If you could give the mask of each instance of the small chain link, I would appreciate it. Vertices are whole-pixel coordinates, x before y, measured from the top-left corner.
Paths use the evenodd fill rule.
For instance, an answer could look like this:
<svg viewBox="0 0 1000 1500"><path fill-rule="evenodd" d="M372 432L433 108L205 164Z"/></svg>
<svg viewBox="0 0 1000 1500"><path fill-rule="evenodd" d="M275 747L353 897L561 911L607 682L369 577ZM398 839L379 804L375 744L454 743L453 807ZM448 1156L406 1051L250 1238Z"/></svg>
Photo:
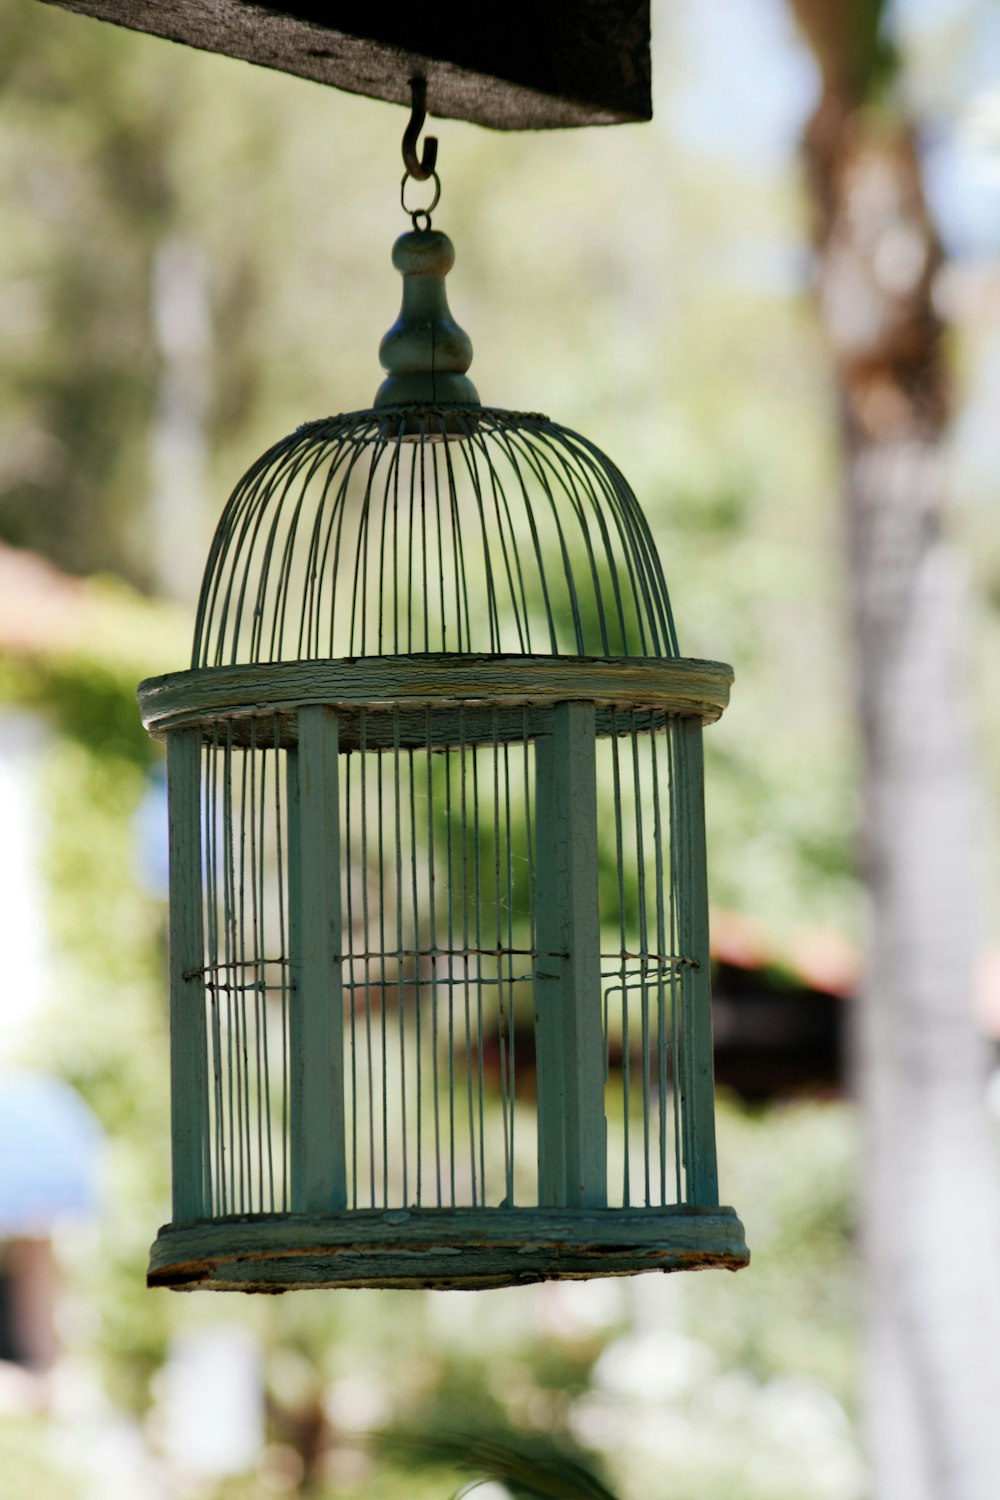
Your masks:
<svg viewBox="0 0 1000 1500"><path fill-rule="evenodd" d="M432 172L430 178L434 185L434 195L428 207L415 209L409 207L406 202L406 186L412 175L408 170L403 176L401 183L400 201L403 209L410 217L414 230L428 231L431 227L431 215L440 200L441 192L440 180L436 171Z"/></svg>

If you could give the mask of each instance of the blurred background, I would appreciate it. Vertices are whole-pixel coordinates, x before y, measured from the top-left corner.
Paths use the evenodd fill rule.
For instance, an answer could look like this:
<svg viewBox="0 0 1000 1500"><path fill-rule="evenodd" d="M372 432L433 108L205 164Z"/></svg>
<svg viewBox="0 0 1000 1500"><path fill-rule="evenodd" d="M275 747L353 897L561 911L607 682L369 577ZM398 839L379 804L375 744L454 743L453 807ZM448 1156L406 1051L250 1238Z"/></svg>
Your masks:
<svg viewBox="0 0 1000 1500"><path fill-rule="evenodd" d="M853 0L839 9L802 0L654 0L652 124L510 137L436 120L443 198L434 220L456 243L450 305L475 346L472 374L485 403L545 413L592 438L625 468L658 538L684 653L734 664L733 706L706 736L722 1197L742 1214L754 1258L750 1270L468 1293L333 1292L250 1299L146 1291L147 1246L169 1214L164 784L159 750L142 732L133 698L138 679L187 665L199 575L224 497L255 456L304 419L368 406L380 379L376 348L400 301L389 247L406 225L398 200L403 110L113 28L30 0L0 0L0 1142L0 1492L6 1500L262 1500L275 1495L422 1500L454 1493L457 1473L395 1440L403 1433L491 1436L587 1461L621 1496L695 1500L955 1500L1000 1493L993 1440L976 1414L995 1388L1000 1319L987 1286L997 1264L994 1049L1000 1030L995 815L1000 779L1000 526L1000 12L987 0ZM953 849L929 833L892 855L885 843L918 820L879 751L912 721L959 829ZM883 722L882 616L919 618L915 718ZM888 452L890 512L913 500L916 523L882 530L874 566L865 500ZM893 858L937 875L914 908L879 885ZM881 1329L879 1281L912 1289L895 1331ZM930 975L928 996L891 1010L892 974ZM905 1156L915 1118L932 1121L915 1162ZM905 592L930 556L935 586ZM927 1452L904 1439L919 1413Z"/></svg>

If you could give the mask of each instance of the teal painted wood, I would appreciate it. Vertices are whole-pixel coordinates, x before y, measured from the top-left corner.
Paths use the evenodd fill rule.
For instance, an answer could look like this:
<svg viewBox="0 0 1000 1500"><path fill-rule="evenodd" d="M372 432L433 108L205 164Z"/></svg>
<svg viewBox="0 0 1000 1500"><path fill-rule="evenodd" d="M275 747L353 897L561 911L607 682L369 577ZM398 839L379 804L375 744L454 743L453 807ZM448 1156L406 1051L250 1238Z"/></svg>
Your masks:
<svg viewBox="0 0 1000 1500"><path fill-rule="evenodd" d="M428 215L428 228L406 232L397 239L392 250L392 262L403 278L403 301L398 319L382 339L379 350L380 362L387 373L374 398L373 408L420 403L456 403L479 405L478 391L466 374L472 360L472 342L455 321L449 309L444 278L455 262L455 250L448 236L430 228Z"/></svg>
<svg viewBox="0 0 1000 1500"><path fill-rule="evenodd" d="M449 697L431 706L406 702L401 706L336 704L340 754L360 751L426 749L429 742L433 750L530 742L549 731L550 706L504 700L496 707L481 700L455 700ZM258 748L265 736L269 747L292 748L297 744L297 711L285 705L275 712L238 712L235 716L223 715L202 718L200 725L206 745L212 743L219 729L233 749ZM671 715L658 706L625 709L639 734L662 731ZM598 740L621 733L621 707L597 707L596 732Z"/></svg>
<svg viewBox="0 0 1000 1500"><path fill-rule="evenodd" d="M537 948L535 991L539 1185L539 1204L557 1206L603 1206L606 1202L606 1124L604 1110L604 1046L602 1017L597 869L597 826L594 705L586 703L562 703L553 710L551 734L536 741L536 788Z"/></svg>
<svg viewBox="0 0 1000 1500"><path fill-rule="evenodd" d="M672 810L679 951L694 962L681 968L682 1007L680 1031L683 1145L687 1203L713 1207L718 1201L714 1106L714 1073L711 1006L711 993L702 729L698 723L682 720L675 725Z"/></svg>
<svg viewBox="0 0 1000 1500"><path fill-rule="evenodd" d="M731 1207L628 1209L464 1209L358 1210L330 1217L233 1218L182 1228L163 1228L151 1250L148 1285L188 1289L271 1291L286 1287L384 1286L410 1288L430 1285L470 1289L563 1279L709 1268L740 1269L750 1261L742 1224Z"/></svg>
<svg viewBox="0 0 1000 1500"><path fill-rule="evenodd" d="M333 710L309 705L299 712L298 750L288 752L287 794L290 943L292 990L289 1020L291 1203L294 1211L320 1213L347 1206L347 1190L344 1118L344 1041L341 955L340 859L337 720Z"/></svg>
<svg viewBox="0 0 1000 1500"><path fill-rule="evenodd" d="M182 730L167 736L167 758L169 821L169 939L173 1216L180 1224L210 1213L209 1124L201 843L201 733L197 730Z"/></svg>
<svg viewBox="0 0 1000 1500"><path fill-rule="evenodd" d="M728 702L733 669L723 663L677 658L577 658L566 656L503 656L430 654L422 655L272 663L193 669L147 680L140 685L138 696L144 725L155 737L174 727L242 715L295 712L301 704L325 704L343 709L351 706L438 705L457 700L502 705L512 702L545 705L574 700L628 708L655 708L709 722L719 717Z"/></svg>

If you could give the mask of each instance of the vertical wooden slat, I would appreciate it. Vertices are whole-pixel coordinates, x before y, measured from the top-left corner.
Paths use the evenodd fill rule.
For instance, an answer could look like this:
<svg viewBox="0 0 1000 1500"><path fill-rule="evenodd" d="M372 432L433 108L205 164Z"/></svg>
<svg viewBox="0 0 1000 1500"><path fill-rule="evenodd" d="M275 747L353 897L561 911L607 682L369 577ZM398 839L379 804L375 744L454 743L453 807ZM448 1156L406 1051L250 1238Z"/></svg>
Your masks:
<svg viewBox="0 0 1000 1500"><path fill-rule="evenodd" d="M289 1022L290 1090L291 1204L293 1211L322 1214L347 1206L344 1106L344 1054L341 943L338 729L335 712L323 706L306 706L298 712L298 748L288 752L287 808L290 932L289 936L292 991Z"/></svg>
<svg viewBox="0 0 1000 1500"><path fill-rule="evenodd" d="M683 1145L687 1202L693 1205L717 1206L718 1194L714 1110L714 1070L712 1032L702 728L697 719L681 719L674 724L673 868L676 890L679 954L692 961L681 968L680 1074Z"/></svg>
<svg viewBox="0 0 1000 1500"><path fill-rule="evenodd" d="M595 710L593 704L565 703L553 708L551 733L536 740L537 957L535 990L538 1108L539 1205L544 1206L606 1206L606 1125L604 1111L604 1049L600 976L595 758Z"/></svg>
<svg viewBox="0 0 1000 1500"><path fill-rule="evenodd" d="M173 1222L184 1223L210 1214L208 1073L205 992L200 792L202 747L200 728L172 731L167 738L169 829L169 941Z"/></svg>

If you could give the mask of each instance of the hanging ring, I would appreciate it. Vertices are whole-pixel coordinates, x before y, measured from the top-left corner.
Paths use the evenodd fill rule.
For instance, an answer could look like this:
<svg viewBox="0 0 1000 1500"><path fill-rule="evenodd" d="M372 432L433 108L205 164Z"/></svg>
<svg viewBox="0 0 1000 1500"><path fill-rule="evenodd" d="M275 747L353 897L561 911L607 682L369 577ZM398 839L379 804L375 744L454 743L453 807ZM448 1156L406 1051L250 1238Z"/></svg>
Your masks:
<svg viewBox="0 0 1000 1500"><path fill-rule="evenodd" d="M418 138L426 120L426 106L427 88L426 79L417 75L409 80L411 95L411 117L403 136L402 147L402 156L408 175L419 181L425 181L433 176L437 158L438 142L435 137L426 137L422 157L417 155Z"/></svg>
<svg viewBox="0 0 1000 1500"><path fill-rule="evenodd" d="M409 207L406 203L406 196L405 191L407 183L413 174L408 171L402 177L400 199L404 212L408 214L415 230L429 230L431 226L431 215L439 201L441 193L441 185L437 172L429 173L434 185L434 195L428 207L415 209Z"/></svg>

